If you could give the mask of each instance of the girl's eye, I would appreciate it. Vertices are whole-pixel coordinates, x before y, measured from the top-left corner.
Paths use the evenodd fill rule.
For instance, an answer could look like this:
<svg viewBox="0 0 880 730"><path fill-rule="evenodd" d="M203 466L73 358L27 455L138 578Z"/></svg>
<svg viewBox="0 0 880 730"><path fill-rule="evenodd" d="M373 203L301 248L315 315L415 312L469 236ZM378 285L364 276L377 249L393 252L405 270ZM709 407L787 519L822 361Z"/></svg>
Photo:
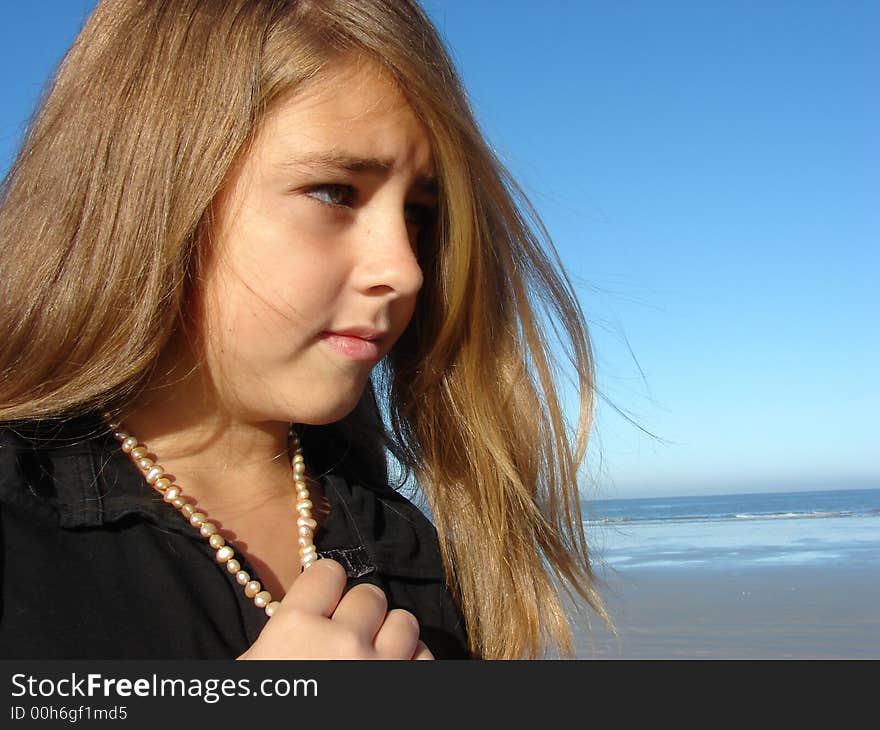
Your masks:
<svg viewBox="0 0 880 730"><path fill-rule="evenodd" d="M352 205L355 196L355 192L353 186L342 184L327 184L313 187L306 194L321 203L338 207L348 207Z"/></svg>
<svg viewBox="0 0 880 730"><path fill-rule="evenodd" d="M405 217L407 222L417 226L421 230L425 230L433 225L436 214L436 210L433 206L421 204L410 204L405 207Z"/></svg>

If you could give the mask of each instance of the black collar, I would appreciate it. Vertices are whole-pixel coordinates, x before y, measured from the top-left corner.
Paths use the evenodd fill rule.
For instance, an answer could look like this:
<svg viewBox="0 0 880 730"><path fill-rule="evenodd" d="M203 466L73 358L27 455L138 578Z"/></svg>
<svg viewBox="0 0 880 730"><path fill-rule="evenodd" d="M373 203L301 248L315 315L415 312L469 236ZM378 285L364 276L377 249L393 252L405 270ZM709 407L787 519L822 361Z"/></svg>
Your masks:
<svg viewBox="0 0 880 730"><path fill-rule="evenodd" d="M67 529L100 528L136 514L169 530L202 540L196 531L147 484L97 414L64 421L44 421L0 429L0 500L24 516L50 522ZM378 488L352 483L334 474L320 477L331 512L314 537L320 555L341 560L352 578L377 570L384 573L413 578L444 579L434 527L414 505L388 486Z"/></svg>

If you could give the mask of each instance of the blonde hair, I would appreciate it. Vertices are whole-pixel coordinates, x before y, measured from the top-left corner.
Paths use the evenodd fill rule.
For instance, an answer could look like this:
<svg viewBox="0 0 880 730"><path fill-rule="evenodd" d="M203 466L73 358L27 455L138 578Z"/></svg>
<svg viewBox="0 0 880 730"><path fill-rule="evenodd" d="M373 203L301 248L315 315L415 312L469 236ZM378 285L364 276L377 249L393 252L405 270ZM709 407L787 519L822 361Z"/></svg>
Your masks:
<svg viewBox="0 0 880 730"><path fill-rule="evenodd" d="M63 61L4 184L0 201L0 328L5 342L0 360L0 421L57 417L125 403L142 388L174 331L186 318L186 294L209 236L209 206L273 102L351 52L375 60L398 84L431 134L441 190L438 224L419 256L426 281L412 322L350 417L323 432L355 449L349 465L375 465L388 446L421 483L437 529L449 586L461 608L475 656L506 659L539 656L550 642L571 656L571 634L562 596L583 599L607 620L596 590L580 514L578 475L591 425L594 371L584 314L538 217L484 141L443 43L417 3L408 0L101 0ZM577 374L580 399L576 434L565 423L548 329L558 334Z"/></svg>

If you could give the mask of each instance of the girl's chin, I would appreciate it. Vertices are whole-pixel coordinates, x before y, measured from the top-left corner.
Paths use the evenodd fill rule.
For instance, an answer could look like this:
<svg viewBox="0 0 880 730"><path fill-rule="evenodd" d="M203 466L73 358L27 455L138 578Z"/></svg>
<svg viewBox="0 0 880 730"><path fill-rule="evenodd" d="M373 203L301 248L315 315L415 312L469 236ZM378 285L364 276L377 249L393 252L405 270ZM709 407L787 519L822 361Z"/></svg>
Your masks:
<svg viewBox="0 0 880 730"><path fill-rule="evenodd" d="M326 425L342 420L356 408L363 392L363 388L360 391L341 398L339 393L334 399L329 398L322 403L308 404L308 405L293 403L290 408L285 408L280 412L276 412L274 420L298 423L317 426Z"/></svg>

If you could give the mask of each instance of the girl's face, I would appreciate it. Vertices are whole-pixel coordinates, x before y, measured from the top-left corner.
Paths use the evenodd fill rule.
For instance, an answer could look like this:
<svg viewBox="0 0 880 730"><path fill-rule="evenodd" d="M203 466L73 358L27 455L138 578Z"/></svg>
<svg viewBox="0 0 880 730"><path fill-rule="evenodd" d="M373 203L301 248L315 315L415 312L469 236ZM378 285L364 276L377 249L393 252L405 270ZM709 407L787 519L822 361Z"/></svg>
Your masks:
<svg viewBox="0 0 880 730"><path fill-rule="evenodd" d="M339 420L354 408L376 363L387 354L409 323L423 279L415 248L421 230L431 224L437 201L429 136L398 89L373 65L360 62L321 75L272 108L251 149L236 168L215 203L214 248L202 276L197 310L207 372L224 406L244 420L271 420L318 424Z"/></svg>

